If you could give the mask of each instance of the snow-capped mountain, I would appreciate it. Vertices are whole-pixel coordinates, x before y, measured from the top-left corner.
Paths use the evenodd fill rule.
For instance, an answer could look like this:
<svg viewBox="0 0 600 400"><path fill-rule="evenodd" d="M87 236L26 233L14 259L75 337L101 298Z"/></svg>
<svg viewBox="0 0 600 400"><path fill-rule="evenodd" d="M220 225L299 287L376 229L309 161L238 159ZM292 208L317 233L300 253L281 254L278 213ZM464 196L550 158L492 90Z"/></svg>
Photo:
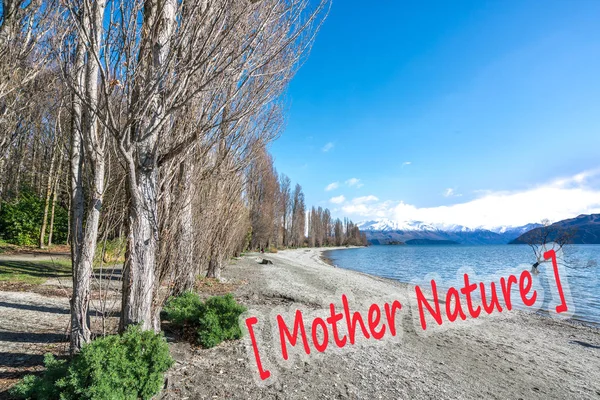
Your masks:
<svg viewBox="0 0 600 400"><path fill-rule="evenodd" d="M365 231L395 231L399 230L406 231L434 231L457 232L471 232L481 230L485 230L501 234L511 231L516 231L523 233L535 228L540 224L529 224L522 226L514 226L482 227L470 228L462 225L454 224L430 223L412 220L399 222L388 219L380 219L378 220L363 221L356 223L360 230Z"/></svg>
<svg viewBox="0 0 600 400"><path fill-rule="evenodd" d="M395 221L387 219L363 221L357 224L360 230L365 232L369 241L374 244L383 244L391 242L402 242L413 239L446 240L450 240L465 244L505 244L526 232L541 225L538 224L529 224L522 226L475 227L471 228L455 224L428 223L421 221Z"/></svg>
<svg viewBox="0 0 600 400"><path fill-rule="evenodd" d="M432 225L418 221L411 221L399 222L387 219L380 219L382 220L364 221L360 222L357 224L360 230L382 231L405 230L433 230L437 229Z"/></svg>
<svg viewBox="0 0 600 400"><path fill-rule="evenodd" d="M510 226L503 226L487 229L493 232L502 234L505 233L510 232L519 233L519 235L541 226L541 224L534 223L532 223L521 226L516 226L518 227Z"/></svg>

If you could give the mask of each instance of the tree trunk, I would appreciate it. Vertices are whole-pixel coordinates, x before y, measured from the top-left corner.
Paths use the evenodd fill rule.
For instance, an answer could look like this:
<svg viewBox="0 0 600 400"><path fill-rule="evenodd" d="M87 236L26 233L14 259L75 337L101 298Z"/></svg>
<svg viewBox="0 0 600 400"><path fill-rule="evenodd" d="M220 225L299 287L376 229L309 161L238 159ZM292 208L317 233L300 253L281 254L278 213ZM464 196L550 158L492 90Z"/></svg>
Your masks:
<svg viewBox="0 0 600 400"><path fill-rule="evenodd" d="M48 243L48 247L52 246L53 234L55 214L55 208L57 200L60 182L60 174L57 174L56 179L54 185L53 198L51 208L51 212L49 228ZM60 162L59 165L63 165ZM60 171L60 166L59 169Z"/></svg>
<svg viewBox="0 0 600 400"><path fill-rule="evenodd" d="M53 174L56 160L56 154L58 150L58 133L56 128L55 131L55 141L53 146L49 172L46 186L46 190L43 217L39 240L39 247L40 249L44 248L46 231L48 219L48 213L50 205L50 199L52 194L53 182L54 178Z"/></svg>
<svg viewBox="0 0 600 400"><path fill-rule="evenodd" d="M209 262L206 278L212 278L219 279L220 281L221 275L221 271L220 264L216 258L212 256Z"/></svg>
<svg viewBox="0 0 600 400"><path fill-rule="evenodd" d="M70 349L72 353L76 352L86 343L90 340L90 332L86 321L87 311L85 305L88 291L86 286L86 271L81 270L81 249L83 242L83 227L84 209L83 186L82 178L83 174L83 146L81 134L81 117L82 107L78 100L74 95L73 110L73 129L71 143L71 219L70 237L72 267L73 291L71 302L71 326ZM77 59L83 61L83 55L78 51Z"/></svg>
<svg viewBox="0 0 600 400"><path fill-rule="evenodd" d="M71 243L71 239L72 219L72 206L71 208L72 202L72 196L68 196L68 208L67 213L68 217L67 234L66 242L70 244Z"/></svg>
<svg viewBox="0 0 600 400"><path fill-rule="evenodd" d="M178 277L179 282L175 282L179 293L187 290L193 290L195 286L198 271L193 261L193 218L192 197L194 189L192 176L193 172L193 163L181 163L181 180L180 184L181 194L181 208L178 213L180 234L179 236L177 254L177 267L181 272Z"/></svg>
<svg viewBox="0 0 600 400"><path fill-rule="evenodd" d="M93 263L97 242L97 238L99 222L103 198L104 186L104 162L101 161L97 163L94 173L94 181L91 196L91 204L87 212L84 236L82 244L80 248L81 253L78 264L74 268L74 287L72 303L72 329L71 348L72 352L76 352L80 350L82 345L90 341L89 320L88 313L91 288L91 280L93 273Z"/></svg>
<svg viewBox="0 0 600 400"><path fill-rule="evenodd" d="M80 233L75 229L84 230L74 217L73 238L81 240L77 248L78 254L73 261L73 296L71 302L71 353L77 353L84 344L90 341L89 318L88 314L93 268L93 261L96 249L99 223L104 191L104 172L105 168L104 143L98 124L96 110L99 103L98 87L100 46L102 36L105 1L100 0L93 3L90 8L84 8L82 17L84 26L89 36L80 38L80 40L89 40L86 47L80 42L77 52L76 71L80 92L86 97L87 103L85 108L81 108L80 117L81 144L87 151L87 157L92 175L92 179L90 191L90 203L86 213L85 231ZM80 220L83 220L83 192L80 199L73 199L72 208L76 210L73 215L80 214ZM89 58L83 67L83 55L86 50ZM81 174L78 184L82 189ZM83 160L83 154L79 153L79 159ZM79 167L78 174L83 173Z"/></svg>
<svg viewBox="0 0 600 400"><path fill-rule="evenodd" d="M15 183L14 187L15 193L15 197L18 198L20 194L21 180L21 175L23 167L23 163L27 153L26 147L21 146L27 146L27 142L23 143L24 142L21 138L18 148L21 149L20 154L16 155L17 159L19 160L16 172ZM15 154L16 152L19 150L15 150Z"/></svg>
<svg viewBox="0 0 600 400"><path fill-rule="evenodd" d="M156 196L157 184L157 168L136 168L136 176L129 175L128 184L128 189L130 200L128 223L129 228L127 258L123 273L123 289L122 312L120 324L120 329L124 330L129 324L140 324L144 330L152 329L159 332L159 322L153 310L153 299L156 279L155 262L158 237L157 212L157 200Z"/></svg>
<svg viewBox="0 0 600 400"><path fill-rule="evenodd" d="M3 154L1 158L0 156L0 209L1 211L2 204L4 199L3 198L4 191L5 171L5 158Z"/></svg>
<svg viewBox="0 0 600 400"><path fill-rule="evenodd" d="M124 154L128 165L128 191L130 203L129 214L128 253L123 275L123 289L122 312L120 326L121 331L130 324L140 324L143 329L160 330L159 308L154 295L159 291L156 287L156 260L159 232L157 198L158 165L157 158L157 147L161 126L165 120L165 108L163 92L171 41L175 29L177 4L176 0L165 0L159 1L145 0L144 5L144 18L142 30L149 32L144 38L148 43L143 43L140 57L145 74L140 74L132 95L134 105L141 97L149 100L148 112L140 122L131 128L134 141L132 152ZM150 87L151 93L144 93Z"/></svg>
<svg viewBox="0 0 600 400"><path fill-rule="evenodd" d="M53 196L51 208L50 224L49 229L48 244L49 248L52 244L54 224L55 212L55 208L58 196L60 184L60 179L61 171L63 163L63 154L64 154L62 150L60 150L60 156L57 169L55 173L55 177L53 185ZM62 148L62 145L59 147Z"/></svg>

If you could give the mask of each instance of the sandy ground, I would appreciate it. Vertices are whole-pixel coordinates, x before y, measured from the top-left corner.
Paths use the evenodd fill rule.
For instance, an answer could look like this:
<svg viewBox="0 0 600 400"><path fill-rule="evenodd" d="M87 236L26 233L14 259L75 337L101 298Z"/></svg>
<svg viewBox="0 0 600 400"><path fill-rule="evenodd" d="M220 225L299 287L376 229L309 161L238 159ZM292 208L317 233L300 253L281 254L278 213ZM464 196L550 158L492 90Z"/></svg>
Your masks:
<svg viewBox="0 0 600 400"><path fill-rule="evenodd" d="M423 336L420 325L416 325L408 296L414 291L411 286L329 266L321 260L319 251L301 249L263 256L273 261L274 265L261 265L256 262L262 255L250 255L230 266L224 273L225 278L231 280L244 279L249 284L240 286L235 295L250 308L247 316L258 316L257 341L264 366L274 375L264 382L260 382L248 338L236 343L228 343L213 349L192 351L187 345L173 345L173 353L179 363L170 373L163 399L189 398L292 399L334 398L385 399L550 399L600 398L600 330L567 323L529 313L514 312ZM348 296L351 310L359 309L366 320L368 305L399 299L404 307L398 314L402 325L397 338L386 336L379 341L369 339L337 350L330 331L328 347L323 354L313 350L309 356L292 358L290 363L282 363L278 331L273 331L277 314L282 314L291 331L294 310L303 310L311 347L310 324L314 316L329 317L329 304L333 301L339 311L342 293Z"/></svg>
<svg viewBox="0 0 600 400"><path fill-rule="evenodd" d="M255 332L263 364L273 375L264 382L259 379L249 335L238 341L224 343L212 349L201 349L185 343L171 343L171 352L177 364L168 372L164 390L158 399L210 399L214 398L251 399L379 399L473 399L477 398L508 399L561 399L600 398L600 330L568 323L529 313L519 312L503 313L497 318L481 318L475 323L469 323L424 335L415 317L418 312L411 308L410 296L414 289L408 285L333 267L320 260L320 251L301 249L265 255L274 265L262 265L258 262L264 255L252 254L233 262L222 274L233 290L235 297L249 308L244 317L258 317ZM27 365L37 369L43 350L66 346L64 332L68 316L68 300L58 297L50 297L37 293L0 292L0 379L10 377ZM360 311L366 321L368 306L398 300L403 308L397 314L397 336L391 337L388 331L381 340L364 339L338 350L330 330L328 348L322 353L315 351L310 325L314 317L330 317L329 305L333 302L339 313L342 293L348 297L351 311ZM282 359L276 316L281 314L291 331L296 309L303 311L311 354L304 354L300 340L295 348L287 347L293 355L286 363ZM341 327L340 335L348 333Z"/></svg>

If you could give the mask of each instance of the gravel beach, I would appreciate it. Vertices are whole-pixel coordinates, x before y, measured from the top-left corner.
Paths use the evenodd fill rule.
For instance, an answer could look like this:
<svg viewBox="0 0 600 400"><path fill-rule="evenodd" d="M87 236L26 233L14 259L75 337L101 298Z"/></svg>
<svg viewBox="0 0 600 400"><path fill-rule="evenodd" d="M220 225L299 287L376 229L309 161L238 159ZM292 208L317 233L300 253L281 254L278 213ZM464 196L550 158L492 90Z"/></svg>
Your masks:
<svg viewBox="0 0 600 400"><path fill-rule="evenodd" d="M271 376L265 381L260 380L249 336L238 342L226 343L210 350L194 349L183 343L172 347L177 364L169 374L167 389L160 398L167 399L237 398L242 399L334 399L338 398L367 399L481 399L561 399L600 398L600 330L557 320L531 313L513 311L494 318L481 318L475 323L466 323L424 335L408 299L413 290L412 286L331 266L324 262L318 249L284 250L276 254L250 254L231 264L223 273L226 280L241 283L234 295L250 309L245 317L256 316L255 333L263 368L270 370ZM397 313L397 334L393 337L388 333L380 340L364 339L357 328L356 342L339 349L329 331L329 345L322 354L314 349L310 323L317 315L324 319L330 315L329 304L334 303L337 310L342 310L341 295L346 294L353 312L359 310L366 322L369 305L400 300L403 309ZM306 355L300 337L294 348L286 342L290 355L288 362L283 361L276 316L281 315L292 333L295 312L298 308L302 312L311 353ZM263 257L271 260L273 265L258 264ZM323 341L322 329L318 329L317 342Z"/></svg>

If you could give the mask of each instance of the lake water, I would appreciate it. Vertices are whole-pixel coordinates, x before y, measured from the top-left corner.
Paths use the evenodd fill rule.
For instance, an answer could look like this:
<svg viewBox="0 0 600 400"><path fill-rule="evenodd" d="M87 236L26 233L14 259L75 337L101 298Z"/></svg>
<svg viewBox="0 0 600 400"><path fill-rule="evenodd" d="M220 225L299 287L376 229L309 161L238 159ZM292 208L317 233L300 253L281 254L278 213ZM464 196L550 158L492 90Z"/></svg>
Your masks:
<svg viewBox="0 0 600 400"><path fill-rule="evenodd" d="M509 269L515 275L524 269L530 270L535 258L532 249L526 245L450 246L405 246L382 245L360 248L328 251L325 255L337 266L409 283L424 284L434 278L439 288L454 286L458 288L463 286L462 273L468 272L472 282L498 282L499 276L508 276ZM600 245L571 245L565 248L560 269L561 284L565 287L569 306L573 318L596 325L600 324ZM551 262L539 267L540 274L534 277L534 287L543 293L543 311L552 305L552 295L555 281ZM439 297L444 298L443 292Z"/></svg>

